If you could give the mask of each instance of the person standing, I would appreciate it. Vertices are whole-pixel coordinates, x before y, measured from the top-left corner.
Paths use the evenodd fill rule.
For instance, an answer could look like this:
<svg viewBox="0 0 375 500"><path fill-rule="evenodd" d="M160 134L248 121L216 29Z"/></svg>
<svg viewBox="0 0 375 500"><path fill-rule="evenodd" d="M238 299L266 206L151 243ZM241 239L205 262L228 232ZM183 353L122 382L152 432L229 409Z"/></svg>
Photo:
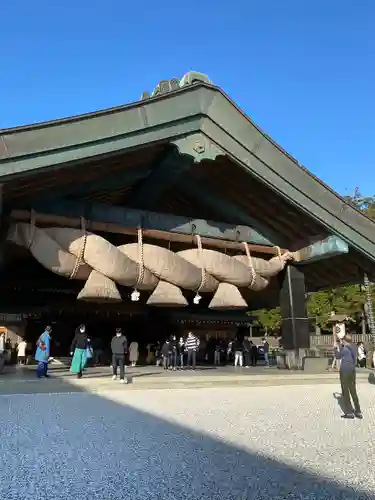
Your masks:
<svg viewBox="0 0 375 500"><path fill-rule="evenodd" d="M178 366L180 370L183 370L184 368L184 360L185 342L183 338L184 337L180 337L179 341L177 345L178 359Z"/></svg>
<svg viewBox="0 0 375 500"><path fill-rule="evenodd" d="M357 345L357 353L358 365L361 369L362 368L366 367L366 357L367 355L363 342L359 342Z"/></svg>
<svg viewBox="0 0 375 500"><path fill-rule="evenodd" d="M139 355L138 344L136 341L132 341L134 342L131 342L129 352L129 358L132 367L135 367L138 360Z"/></svg>
<svg viewBox="0 0 375 500"><path fill-rule="evenodd" d="M270 367L269 356L269 344L266 339L265 337L263 340L263 350L265 362L265 366L268 367Z"/></svg>
<svg viewBox="0 0 375 500"><path fill-rule="evenodd" d="M50 355L50 351L51 335L52 330L51 326L47 326L44 331L39 338L37 342L37 347L35 355L35 359L37 362L37 369L36 373L38 378L48 377L48 363Z"/></svg>
<svg viewBox="0 0 375 500"><path fill-rule="evenodd" d="M248 337L246 336L245 336L243 341L244 355L245 367L248 368L249 368L251 360L251 344Z"/></svg>
<svg viewBox="0 0 375 500"><path fill-rule="evenodd" d="M237 338L233 343L232 349L233 349L235 355L234 364L235 367L239 365L241 368L243 365L243 341L241 341Z"/></svg>
<svg viewBox="0 0 375 500"><path fill-rule="evenodd" d="M258 348L251 340L250 342L251 348L250 352L251 358L251 364L252 366L256 366L258 357Z"/></svg>
<svg viewBox="0 0 375 500"><path fill-rule="evenodd" d="M222 341L218 340L215 346L214 355L214 365L220 365L221 363L221 353L222 347L221 342Z"/></svg>
<svg viewBox="0 0 375 500"><path fill-rule="evenodd" d="M169 339L165 339L167 340L163 343L161 350L163 365L164 370L166 370L168 369L169 361L169 349L170 351L169 344Z"/></svg>
<svg viewBox="0 0 375 500"><path fill-rule="evenodd" d="M22 365L26 365L26 352L27 344L25 340L23 338L19 344L18 343L17 350L17 358L18 364Z"/></svg>
<svg viewBox="0 0 375 500"><path fill-rule="evenodd" d="M168 362L170 371L171 370L176 370L177 368L177 345L176 336L172 335L170 338L169 345L169 350L168 354L169 358L169 362Z"/></svg>
<svg viewBox="0 0 375 500"><path fill-rule="evenodd" d="M193 332L189 332L186 342L185 346L187 353L187 365L188 369L190 366L194 371L196 368L196 356L200 343L199 338L194 335Z"/></svg>
<svg viewBox="0 0 375 500"><path fill-rule="evenodd" d="M5 333L3 332L1 333L0 334L0 373L2 373L4 369L5 363Z"/></svg>
<svg viewBox="0 0 375 500"><path fill-rule="evenodd" d="M71 344L70 353L73 357L71 365L71 372L76 374L78 379L82 377L82 373L86 365L87 359L87 348L89 344L85 325L81 324L76 330L75 335Z"/></svg>
<svg viewBox="0 0 375 500"><path fill-rule="evenodd" d="M117 380L117 368L119 365L120 371L120 383L125 384L125 356L128 350L128 342L126 336L124 336L121 328L116 328L116 335L112 339L111 343L112 357L113 380Z"/></svg>
<svg viewBox="0 0 375 500"><path fill-rule="evenodd" d="M352 343L351 335L346 335L335 348L335 354L337 359L340 360L340 380L342 392L343 405L344 413L341 417L346 419L363 418L356 388L356 373L357 355L356 348Z"/></svg>

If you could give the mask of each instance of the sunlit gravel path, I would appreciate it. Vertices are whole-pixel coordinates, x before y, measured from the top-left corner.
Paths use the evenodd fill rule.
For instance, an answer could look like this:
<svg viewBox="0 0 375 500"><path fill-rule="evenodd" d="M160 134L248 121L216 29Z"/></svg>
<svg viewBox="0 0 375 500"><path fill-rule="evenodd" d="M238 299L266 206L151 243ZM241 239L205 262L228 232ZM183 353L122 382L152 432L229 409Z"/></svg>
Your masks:
<svg viewBox="0 0 375 500"><path fill-rule="evenodd" d="M95 500L130 499L134 500L207 499L347 499L375 498L375 457L373 444L375 407L375 386L361 384L359 389L365 417L363 421L344 421L339 418L341 413L333 394L333 385L173 390L112 391L100 396L87 393L63 394L36 394L0 396L0 497L9 500Z"/></svg>

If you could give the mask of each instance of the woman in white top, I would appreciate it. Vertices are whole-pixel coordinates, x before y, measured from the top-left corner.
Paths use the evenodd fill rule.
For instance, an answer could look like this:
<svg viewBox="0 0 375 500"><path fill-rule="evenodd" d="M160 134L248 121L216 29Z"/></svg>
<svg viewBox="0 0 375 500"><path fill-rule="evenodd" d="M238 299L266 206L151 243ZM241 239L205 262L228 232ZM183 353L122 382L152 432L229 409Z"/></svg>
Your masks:
<svg viewBox="0 0 375 500"><path fill-rule="evenodd" d="M138 343L134 341L132 342L131 342L129 350L129 358L132 367L135 367L139 356L138 345Z"/></svg>
<svg viewBox="0 0 375 500"><path fill-rule="evenodd" d="M363 342L359 342L357 345L357 355L358 363L359 367L363 368L366 367L366 350L365 350Z"/></svg>
<svg viewBox="0 0 375 500"><path fill-rule="evenodd" d="M17 353L18 363L21 364L26 364L26 354L27 344L25 340L21 340L17 347Z"/></svg>

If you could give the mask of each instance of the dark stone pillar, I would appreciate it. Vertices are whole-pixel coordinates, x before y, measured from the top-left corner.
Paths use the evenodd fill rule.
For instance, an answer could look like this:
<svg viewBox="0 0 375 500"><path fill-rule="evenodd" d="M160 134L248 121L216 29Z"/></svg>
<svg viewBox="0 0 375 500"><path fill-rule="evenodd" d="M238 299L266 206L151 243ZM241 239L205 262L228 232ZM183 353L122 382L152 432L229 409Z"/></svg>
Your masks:
<svg viewBox="0 0 375 500"><path fill-rule="evenodd" d="M307 314L305 291L305 282L303 269L288 265L279 277L280 283L280 305L282 320L281 327L282 343L284 348L288 355L287 363L290 367L295 366L300 367L301 363L301 358L310 346L310 323Z"/></svg>

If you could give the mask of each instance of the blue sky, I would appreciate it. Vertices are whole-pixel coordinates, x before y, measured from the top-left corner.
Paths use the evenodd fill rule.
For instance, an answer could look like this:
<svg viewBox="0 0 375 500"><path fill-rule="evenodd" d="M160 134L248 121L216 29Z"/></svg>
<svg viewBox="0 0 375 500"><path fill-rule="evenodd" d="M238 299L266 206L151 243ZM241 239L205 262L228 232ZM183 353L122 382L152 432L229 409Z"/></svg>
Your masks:
<svg viewBox="0 0 375 500"><path fill-rule="evenodd" d="M236 101L238 105L290 153L315 174L343 194L350 194L356 186L366 195L375 194L375 0L235 0L231 2L209 0L177 2L165 0L159 2L119 0L65 0L59 3L48 0L5 0L1 6L1 29L0 128L30 123L92 111L137 100L143 90L152 90L159 80L180 77L189 70L204 71Z"/></svg>

